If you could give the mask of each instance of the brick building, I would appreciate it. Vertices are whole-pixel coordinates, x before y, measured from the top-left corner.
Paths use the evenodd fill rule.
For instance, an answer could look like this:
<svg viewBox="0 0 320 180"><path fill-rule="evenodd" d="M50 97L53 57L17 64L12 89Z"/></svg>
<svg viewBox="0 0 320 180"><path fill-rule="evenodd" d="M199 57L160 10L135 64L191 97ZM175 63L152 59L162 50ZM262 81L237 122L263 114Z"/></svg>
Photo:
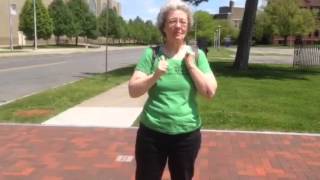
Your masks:
<svg viewBox="0 0 320 180"><path fill-rule="evenodd" d="M234 5L234 1L231 0L229 4L229 6L224 6L219 8L219 13L214 15L214 19L220 19L229 20L236 28L240 28L242 20L244 13L245 8L241 7L235 7Z"/></svg>

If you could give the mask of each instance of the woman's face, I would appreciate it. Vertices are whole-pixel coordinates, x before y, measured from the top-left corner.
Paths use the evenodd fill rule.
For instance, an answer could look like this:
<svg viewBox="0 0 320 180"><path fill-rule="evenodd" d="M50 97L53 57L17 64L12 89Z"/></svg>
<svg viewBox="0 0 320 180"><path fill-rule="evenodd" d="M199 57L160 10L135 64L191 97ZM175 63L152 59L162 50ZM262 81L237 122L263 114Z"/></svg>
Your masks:
<svg viewBox="0 0 320 180"><path fill-rule="evenodd" d="M188 31L188 17L186 13L184 11L180 10L171 10L173 11L169 11L167 15L165 24L164 29L164 31L166 35L166 39L170 41L171 40L180 41L184 41L185 38Z"/></svg>

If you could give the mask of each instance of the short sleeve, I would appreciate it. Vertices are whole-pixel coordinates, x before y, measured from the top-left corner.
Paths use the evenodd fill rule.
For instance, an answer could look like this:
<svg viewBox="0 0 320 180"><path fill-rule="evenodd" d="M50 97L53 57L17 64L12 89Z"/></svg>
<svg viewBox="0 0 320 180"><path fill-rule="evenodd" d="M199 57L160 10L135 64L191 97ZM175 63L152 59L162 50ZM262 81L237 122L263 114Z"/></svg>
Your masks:
<svg viewBox="0 0 320 180"><path fill-rule="evenodd" d="M135 68L136 71L140 71L146 73L147 75L151 74L152 70L151 71L152 66L153 50L151 48L147 48L144 52L142 56L140 58L138 63Z"/></svg>
<svg viewBox="0 0 320 180"><path fill-rule="evenodd" d="M204 73L212 73L212 71L209 64L206 56L204 52L200 49L198 49L198 53L199 55L197 65L200 70Z"/></svg>

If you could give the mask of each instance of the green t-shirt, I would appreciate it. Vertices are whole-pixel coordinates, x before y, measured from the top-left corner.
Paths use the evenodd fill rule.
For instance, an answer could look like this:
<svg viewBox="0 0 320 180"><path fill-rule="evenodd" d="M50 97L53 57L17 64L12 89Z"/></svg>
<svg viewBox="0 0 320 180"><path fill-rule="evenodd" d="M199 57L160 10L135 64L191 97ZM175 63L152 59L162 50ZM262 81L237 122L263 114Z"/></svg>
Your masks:
<svg viewBox="0 0 320 180"><path fill-rule="evenodd" d="M149 128L162 133L169 134L179 134L193 131L201 127L201 121L198 110L196 99L196 88L185 64L184 60L180 59L181 60L169 58L168 60L168 71L158 80L154 86L149 89L148 93L149 97L145 104L142 112L140 115L139 119L141 123ZM147 48L136 66L136 70L146 73L148 75L154 73L158 66L159 58L163 53L161 47L158 55L153 61L153 52L152 48ZM203 51L199 50L199 55L197 65L200 70L205 73L212 73L206 57Z"/></svg>

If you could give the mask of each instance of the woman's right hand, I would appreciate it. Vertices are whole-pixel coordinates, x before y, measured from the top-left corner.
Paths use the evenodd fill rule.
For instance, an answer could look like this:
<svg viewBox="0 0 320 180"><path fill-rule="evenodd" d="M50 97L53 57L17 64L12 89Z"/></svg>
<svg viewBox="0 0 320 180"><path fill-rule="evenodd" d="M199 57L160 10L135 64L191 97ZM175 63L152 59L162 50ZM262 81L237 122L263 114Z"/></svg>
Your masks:
<svg viewBox="0 0 320 180"><path fill-rule="evenodd" d="M155 75L158 79L159 78L164 74L166 73L168 68L168 64L167 60L164 60L166 59L162 56L158 64L158 67L155 73Z"/></svg>

